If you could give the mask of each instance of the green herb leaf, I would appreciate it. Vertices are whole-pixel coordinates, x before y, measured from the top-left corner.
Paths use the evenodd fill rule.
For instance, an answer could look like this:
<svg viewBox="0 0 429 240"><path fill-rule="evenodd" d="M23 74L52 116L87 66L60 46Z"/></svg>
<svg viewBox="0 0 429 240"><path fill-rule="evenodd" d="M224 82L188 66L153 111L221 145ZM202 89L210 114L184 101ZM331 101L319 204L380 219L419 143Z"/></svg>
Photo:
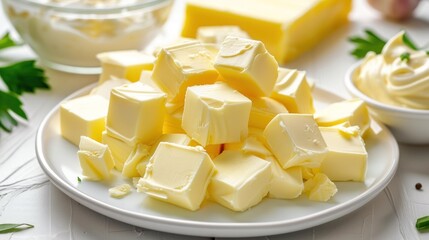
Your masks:
<svg viewBox="0 0 429 240"><path fill-rule="evenodd" d="M404 44L411 48L411 49L415 50L419 50L421 48L417 47L417 46L411 39L406 32L403 36L402 41L403 39Z"/></svg>
<svg viewBox="0 0 429 240"><path fill-rule="evenodd" d="M35 66L35 60L28 60L9 65L4 67L0 67L0 76L3 80L7 86L9 90L19 95L20 95L24 92L29 92L33 93L37 88L42 89L48 89L50 88L46 81L48 80L44 74L44 70Z"/></svg>
<svg viewBox="0 0 429 240"><path fill-rule="evenodd" d="M410 53L406 52L405 52L401 54L400 57L401 61L403 61L408 62L410 59Z"/></svg>
<svg viewBox="0 0 429 240"><path fill-rule="evenodd" d="M13 232L17 232L31 228L35 227L34 226L30 224L23 223L21 224L0 224L0 234L10 233Z"/></svg>
<svg viewBox="0 0 429 240"><path fill-rule="evenodd" d="M421 231L424 230L428 230L429 228L429 216L423 216L425 217L418 218L416 222L416 226L417 230Z"/></svg>
<svg viewBox="0 0 429 240"><path fill-rule="evenodd" d="M80 177L78 175L77 180L79 183L82 181Z"/></svg>
<svg viewBox="0 0 429 240"><path fill-rule="evenodd" d="M12 93L5 92L0 90L0 129L1 129L7 132L11 132L13 127L18 125L18 122L12 114L13 113L17 115L22 118L27 120L27 118L26 114L22 108L22 103L16 95Z"/></svg>
<svg viewBox="0 0 429 240"><path fill-rule="evenodd" d="M383 48L387 41L383 39L376 34L371 30L367 29L365 29L365 36L362 37L358 36L353 36L348 39L351 43L353 43L355 48L353 49L351 53L355 58L360 59L364 58L368 52L373 52L377 54L381 53Z"/></svg>
<svg viewBox="0 0 429 240"><path fill-rule="evenodd" d="M11 34L7 33L0 39L0 50L3 49L16 46L19 46L22 45L16 42L12 39L11 40L10 35Z"/></svg>

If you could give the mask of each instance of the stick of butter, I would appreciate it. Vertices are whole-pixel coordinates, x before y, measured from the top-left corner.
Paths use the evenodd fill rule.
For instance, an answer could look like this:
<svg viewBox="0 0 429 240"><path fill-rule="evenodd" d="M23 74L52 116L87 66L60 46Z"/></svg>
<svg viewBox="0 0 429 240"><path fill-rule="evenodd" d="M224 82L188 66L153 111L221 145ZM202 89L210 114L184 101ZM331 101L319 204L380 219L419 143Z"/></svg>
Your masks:
<svg viewBox="0 0 429 240"><path fill-rule="evenodd" d="M348 14L351 10L352 0L308 0L304 1L292 0L266 0L262 1L258 0L187 0L184 24L182 31L182 36L186 37L195 38L198 28L202 26L236 25L249 34L252 39L256 39L264 42L269 52L274 55L278 62L282 64L297 57L312 47L319 42L336 28L348 21Z"/></svg>
<svg viewBox="0 0 429 240"><path fill-rule="evenodd" d="M203 26L198 28L197 33L197 39L204 43L206 43L221 44L227 36L234 36L244 38L249 38L248 34L242 30L237 26Z"/></svg>

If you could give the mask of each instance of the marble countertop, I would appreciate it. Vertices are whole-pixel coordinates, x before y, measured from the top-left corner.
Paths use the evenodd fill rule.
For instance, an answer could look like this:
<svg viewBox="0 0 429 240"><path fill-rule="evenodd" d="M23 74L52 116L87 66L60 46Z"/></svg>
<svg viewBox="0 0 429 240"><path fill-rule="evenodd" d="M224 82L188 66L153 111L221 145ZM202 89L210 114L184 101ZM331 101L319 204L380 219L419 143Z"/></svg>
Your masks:
<svg viewBox="0 0 429 240"><path fill-rule="evenodd" d="M0 223L34 223L35 228L16 233L0 234L0 240L11 239L150 239L156 240L165 239L214 239L203 237L193 237L160 232L133 226L108 218L81 205L64 194L51 183L38 164L35 152L35 136L39 125L49 111L68 95L97 80L97 76L82 76L47 70L51 91L39 91L35 94L26 94L22 97L30 121L15 128L12 134L0 133ZM371 201L354 212L325 224L296 232L281 235L257 237L251 239L349 239L429 239L429 233L418 233L414 226L417 218L429 214L429 145L418 146L399 144L400 152L399 167L395 176L388 186ZM372 28L384 36L388 37L405 28L415 40L422 45L427 43L429 38L429 2L424 0L417 10L415 18L404 22L394 22L383 19L362 0L355 0L353 10L350 16L350 23L334 32L315 48L298 59L286 65L286 67L306 70L308 75L314 79L317 86L332 91L346 98L350 97L347 93L343 84L343 79L348 68L357 61L347 53L351 50L351 46L346 40L349 35L362 33L364 28ZM166 26L165 34L178 35L183 9L183 1L176 1L173 14ZM2 51L0 62L30 58L35 56L26 46ZM0 8L0 35L12 28ZM417 182L422 183L423 189L419 192L414 187Z"/></svg>

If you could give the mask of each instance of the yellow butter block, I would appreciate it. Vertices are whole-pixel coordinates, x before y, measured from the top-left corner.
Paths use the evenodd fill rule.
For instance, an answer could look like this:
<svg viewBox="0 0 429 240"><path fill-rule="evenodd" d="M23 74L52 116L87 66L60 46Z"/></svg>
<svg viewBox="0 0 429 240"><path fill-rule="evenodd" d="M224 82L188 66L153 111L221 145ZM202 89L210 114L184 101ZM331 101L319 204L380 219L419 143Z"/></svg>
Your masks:
<svg viewBox="0 0 429 240"><path fill-rule="evenodd" d="M358 99L351 99L338 102L329 105L325 108L321 110L316 112L314 116L319 126L326 126L324 127L339 125L347 123L351 126L358 126L360 129L360 135L363 136L365 132L369 129L370 125L370 119L369 112L365 104L362 100Z"/></svg>
<svg viewBox="0 0 429 240"><path fill-rule="evenodd" d="M120 139L130 145L134 145L138 143L151 144L158 138L161 136L165 112L165 93L160 92L147 85L140 82L137 82L128 84L115 88L112 90L106 122L106 129L109 135L113 136Z"/></svg>
<svg viewBox="0 0 429 240"><path fill-rule="evenodd" d="M106 52L98 54L97 57L101 63L102 73L100 74L99 83L101 83L113 77L126 79L132 82L135 82L139 80L141 71L144 70L152 70L155 58L153 56L145 54L139 51L135 50L125 50L123 51L118 51Z"/></svg>
<svg viewBox="0 0 429 240"><path fill-rule="evenodd" d="M147 85L148 85L158 91L162 92L162 91L152 78L152 71L147 70L143 70L141 73L139 81L144 84Z"/></svg>
<svg viewBox="0 0 429 240"><path fill-rule="evenodd" d="M182 127L182 119L184 107L183 104L174 104L166 102L166 113L163 126L163 131L162 129L163 134L174 133L185 133L185 132Z"/></svg>
<svg viewBox="0 0 429 240"><path fill-rule="evenodd" d="M247 136L248 130L248 122L251 106L251 101L237 91L233 89L223 82L209 85L192 86L188 88L186 95L183 115L182 120L182 127L191 138L203 146L214 144L219 144L233 142L239 142Z"/></svg>
<svg viewBox="0 0 429 240"><path fill-rule="evenodd" d="M269 123L264 131L266 142L272 152L284 169L295 166L301 166L313 168L320 167L322 160L326 157L328 150L320 131L312 115L308 114L296 114L282 113L284 114L279 114Z"/></svg>
<svg viewBox="0 0 429 240"><path fill-rule="evenodd" d="M133 150L134 146L133 145L129 145L125 142L120 139L119 139L108 134L107 131L103 131L102 136L102 143L107 145L109 148L112 154L113 159L115 163L115 168L120 171L122 171L125 162Z"/></svg>
<svg viewBox="0 0 429 240"><path fill-rule="evenodd" d="M218 75L217 71L213 68L213 60L215 56L211 51L198 42L186 42L184 43L175 45L168 47L162 48L158 54L153 71L152 77L156 84L166 93L170 102L182 102L188 86L213 83L217 79Z"/></svg>
<svg viewBox="0 0 429 240"><path fill-rule="evenodd" d="M255 0L188 0L186 5L184 25L182 31L182 36L186 37L195 38L199 27L204 26L236 25L249 34L251 38L263 41L269 52L274 55L278 62L282 64L297 57L314 46L335 29L348 21L348 14L351 10L352 0L308 0L304 1L290 0L267 0L263 1Z"/></svg>
<svg viewBox="0 0 429 240"><path fill-rule="evenodd" d="M122 79L114 77L113 77L109 79L105 81L104 81L91 90L90 95L97 95L101 96L107 100L111 99L110 98L110 94L113 88L121 86L125 84L130 83L131 82L125 79Z"/></svg>
<svg viewBox="0 0 429 240"><path fill-rule="evenodd" d="M131 174L127 174L129 177L144 176L149 159L152 157L158 146L161 142L165 142L177 144L181 145L186 146L190 145L191 139L185 134L163 134L149 149L144 147L140 151L139 147L132 153L127 161L131 162L130 167ZM124 176L124 171L123 174Z"/></svg>
<svg viewBox="0 0 429 240"><path fill-rule="evenodd" d="M328 147L328 154L320 166L320 171L328 176L329 179L333 181L364 181L366 172L368 155L363 140L359 134L351 135L344 135L341 130L335 127L321 127L319 128Z"/></svg>
<svg viewBox="0 0 429 240"><path fill-rule="evenodd" d="M147 161L149 160L151 152L151 146L145 144L139 143L138 142L124 163L122 171L122 176L129 178L142 176L144 174L140 174L138 170L141 167L137 167L142 163L144 163L141 168L145 169Z"/></svg>
<svg viewBox="0 0 429 240"><path fill-rule="evenodd" d="M101 143L102 132L104 131L109 102L101 96L95 95L90 95L69 100L61 104L60 109L60 121L61 133L63 137L78 147L81 136L87 136Z"/></svg>
<svg viewBox="0 0 429 240"><path fill-rule="evenodd" d="M218 70L222 77L222 79L235 89L247 96L253 97L264 96L270 96L277 78L278 76L278 66L277 62L271 54L267 52L263 43L258 41L230 36L228 35L222 43L219 51L214 62L214 67Z"/></svg>
<svg viewBox="0 0 429 240"><path fill-rule="evenodd" d="M242 30L237 26L203 26L198 28L196 38L202 42L204 43L221 44L227 36L234 36L244 38L249 38L248 34Z"/></svg>
<svg viewBox="0 0 429 240"><path fill-rule="evenodd" d="M289 112L294 113L306 113L313 114L315 111L313 104L313 98L310 85L308 83L305 72L292 69L279 68L279 75L271 95L272 98L277 100L285 106Z"/></svg>
<svg viewBox="0 0 429 240"><path fill-rule="evenodd" d="M153 56L157 57L161 50L161 49L166 48L172 47L176 45L180 45L186 43L198 43L202 42L194 38L186 38L180 37L176 39L175 39L172 41L166 42L168 43L161 44L156 47L153 52Z"/></svg>
<svg viewBox="0 0 429 240"><path fill-rule="evenodd" d="M292 199L296 198L300 196L304 188L303 178L302 175L302 171L300 167L292 167L285 170L280 166L278 162L274 157L267 158L267 160L271 162L271 166L272 178L270 184L270 188L268 196L269 198L284 199Z"/></svg>
<svg viewBox="0 0 429 240"><path fill-rule="evenodd" d="M106 179L110 177L110 172L114 166L114 162L110 151L107 145L98 142L88 137L82 136L80 139L78 154L80 165L82 169L82 174L86 177L91 180L101 180Z"/></svg>
<svg viewBox="0 0 429 240"><path fill-rule="evenodd" d="M271 98L267 97L261 97L257 98L252 98L252 106L249 119L249 127L264 129L269 122L279 113L288 113L286 107L279 102Z"/></svg>
<svg viewBox="0 0 429 240"><path fill-rule="evenodd" d="M224 150L239 150L259 157L263 159L265 159L268 157L273 155L264 144L258 136L248 134L250 135L246 137L242 142L236 143L228 143L224 144Z"/></svg>
<svg viewBox="0 0 429 240"><path fill-rule="evenodd" d="M209 195L211 199L225 207L235 211L244 211L257 204L268 194L271 177L271 171L270 162L264 160L253 155L244 153L241 151L227 150L229 151L224 151L217 157L213 161L218 172L213 177L209 186Z"/></svg>
<svg viewBox="0 0 429 240"><path fill-rule="evenodd" d="M137 185L139 191L144 192L149 196L193 211L199 209L201 204L206 196L207 187L215 170L214 166L208 154L200 147L194 147L184 146L177 144L161 142L158 146L153 156L148 163L144 177L142 177Z"/></svg>
<svg viewBox="0 0 429 240"><path fill-rule="evenodd" d="M325 174L321 173L317 173L314 177L308 180L304 183L304 188L303 192L307 194L310 200L315 201L325 202L332 198L337 192L338 191L336 186Z"/></svg>

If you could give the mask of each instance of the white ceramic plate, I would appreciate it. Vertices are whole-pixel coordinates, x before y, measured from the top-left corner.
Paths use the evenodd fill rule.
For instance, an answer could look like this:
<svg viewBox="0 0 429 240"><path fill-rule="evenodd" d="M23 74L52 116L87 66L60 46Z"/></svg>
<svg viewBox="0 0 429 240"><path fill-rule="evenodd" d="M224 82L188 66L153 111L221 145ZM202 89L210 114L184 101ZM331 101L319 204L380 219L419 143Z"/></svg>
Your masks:
<svg viewBox="0 0 429 240"><path fill-rule="evenodd" d="M337 183L338 192L333 199L326 203L322 203L310 201L304 196L294 200L283 200L265 199L258 205L245 212L239 213L231 211L210 201L205 202L200 210L193 212L149 198L145 194L134 192L122 199L110 198L107 188L129 181L122 179L118 173L114 179L108 182L96 182L86 181L78 182L77 177L82 175L78 160L76 147L60 136L59 105L46 116L38 131L36 142L36 151L40 165L53 183L62 191L73 199L91 209L114 219L145 228L180 234L216 237L243 237L272 235L290 232L312 227L338 218L355 210L369 201L385 188L394 175L397 168L399 155L398 146L391 134L383 125L380 134L373 134L365 141L369 155L366 181L362 183L355 183L351 182ZM316 101L316 108L320 108L330 103L342 100L339 96L315 87L313 95ZM94 84L71 95L68 99L88 93Z"/></svg>

